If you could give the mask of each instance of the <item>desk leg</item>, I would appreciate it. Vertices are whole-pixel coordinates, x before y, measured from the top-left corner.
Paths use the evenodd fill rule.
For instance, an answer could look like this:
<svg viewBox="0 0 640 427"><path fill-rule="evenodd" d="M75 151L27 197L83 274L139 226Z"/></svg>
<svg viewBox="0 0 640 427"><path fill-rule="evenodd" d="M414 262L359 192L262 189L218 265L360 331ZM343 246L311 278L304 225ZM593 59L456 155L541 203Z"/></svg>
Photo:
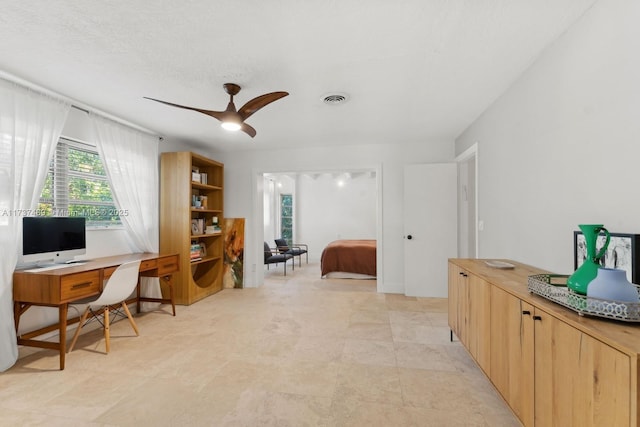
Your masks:
<svg viewBox="0 0 640 427"><path fill-rule="evenodd" d="M145 297L140 295L140 283L138 283L137 306L138 313L140 310L140 306L141 302L154 302L164 304L171 304L172 308L172 312L173 316L176 316L174 296L173 283L173 278L172 273L164 276L148 276L151 277L157 277L165 282L168 286L169 294L169 298L163 298L162 296L158 298L150 297Z"/></svg>
<svg viewBox="0 0 640 427"><path fill-rule="evenodd" d="M172 307L172 313L174 317L176 316L175 307L174 297L173 282L173 274L165 276L161 279L165 280L169 288L169 294L170 300Z"/></svg>
<svg viewBox="0 0 640 427"><path fill-rule="evenodd" d="M67 317L68 311L68 304L64 303L59 306L59 350L60 366L60 370L64 370L65 366L66 344Z"/></svg>
<svg viewBox="0 0 640 427"><path fill-rule="evenodd" d="M18 302L14 302L14 323L16 334L18 333L20 316L21 316L21 304Z"/></svg>
<svg viewBox="0 0 640 427"><path fill-rule="evenodd" d="M138 277L137 288L136 286L137 291L136 305L136 310L137 314L140 314L141 312L141 282L140 277Z"/></svg>

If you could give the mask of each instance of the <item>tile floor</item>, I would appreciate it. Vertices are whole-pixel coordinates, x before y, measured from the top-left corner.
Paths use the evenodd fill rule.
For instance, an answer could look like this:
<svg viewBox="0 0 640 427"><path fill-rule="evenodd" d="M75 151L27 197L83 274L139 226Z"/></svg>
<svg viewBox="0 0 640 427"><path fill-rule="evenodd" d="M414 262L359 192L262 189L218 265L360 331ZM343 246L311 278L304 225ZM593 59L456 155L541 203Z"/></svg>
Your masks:
<svg viewBox="0 0 640 427"><path fill-rule="evenodd" d="M99 330L84 333L67 359L65 371L59 371L56 351L21 348L18 364L0 375L0 426L431 426L516 426L520 424L460 344L449 340L446 300L377 294L374 281L319 279L319 264L311 263L283 276L281 268L266 271L265 285L257 289L225 290L190 306L177 306L177 317L170 316L166 307L136 317L141 334L136 338L126 320L112 325L111 353L104 355L104 341Z"/></svg>

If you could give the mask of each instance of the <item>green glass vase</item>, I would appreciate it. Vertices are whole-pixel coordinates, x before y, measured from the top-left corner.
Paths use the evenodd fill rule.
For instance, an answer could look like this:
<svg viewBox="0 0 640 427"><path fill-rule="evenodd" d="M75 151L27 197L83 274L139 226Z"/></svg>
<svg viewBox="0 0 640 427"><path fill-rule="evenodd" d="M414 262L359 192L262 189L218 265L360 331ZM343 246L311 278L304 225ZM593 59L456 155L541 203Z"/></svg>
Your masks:
<svg viewBox="0 0 640 427"><path fill-rule="evenodd" d="M591 281L597 277L600 266L599 263L600 258L605 254L610 240L610 235L607 229L601 224L583 224L579 226L585 238L587 256L583 263L567 280L567 286L578 294L586 295L588 286ZM606 237L605 243L600 250L596 251L596 246L597 238L600 233L604 233Z"/></svg>

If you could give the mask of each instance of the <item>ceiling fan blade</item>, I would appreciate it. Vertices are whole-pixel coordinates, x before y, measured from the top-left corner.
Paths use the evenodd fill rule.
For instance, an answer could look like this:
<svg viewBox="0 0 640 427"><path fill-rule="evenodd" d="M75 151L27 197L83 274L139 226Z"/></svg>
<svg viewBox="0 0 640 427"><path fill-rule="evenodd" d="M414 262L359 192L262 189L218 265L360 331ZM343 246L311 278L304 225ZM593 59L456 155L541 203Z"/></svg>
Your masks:
<svg viewBox="0 0 640 427"><path fill-rule="evenodd" d="M250 117L254 113L268 104L286 96L290 94L287 92L273 92L271 93L265 94L257 97L249 101L242 106L238 112L243 121Z"/></svg>
<svg viewBox="0 0 640 427"><path fill-rule="evenodd" d="M196 111L201 113L215 118L221 121L226 111L221 112L219 111L215 111L202 109L181 105L160 100L148 97L143 97L143 98L158 102L164 104L175 107L190 110Z"/></svg>
<svg viewBox="0 0 640 427"><path fill-rule="evenodd" d="M251 137L255 137L256 133L256 130L251 126L246 123L242 122L240 131L241 130L246 133Z"/></svg>

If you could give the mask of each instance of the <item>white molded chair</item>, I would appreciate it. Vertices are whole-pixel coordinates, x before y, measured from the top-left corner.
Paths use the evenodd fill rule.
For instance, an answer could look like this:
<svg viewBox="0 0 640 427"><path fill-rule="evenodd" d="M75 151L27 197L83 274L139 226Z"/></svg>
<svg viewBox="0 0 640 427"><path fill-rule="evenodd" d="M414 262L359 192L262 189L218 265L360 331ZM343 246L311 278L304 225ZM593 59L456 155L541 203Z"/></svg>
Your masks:
<svg viewBox="0 0 640 427"><path fill-rule="evenodd" d="M94 300L88 299L77 301L69 305L80 312L78 307L87 306L80 319L79 324L72 341L69 347L68 352L72 351L81 330L84 325L96 320L103 324L106 349L107 354L110 349L110 334L109 336L110 322L109 315L112 310L115 315L126 316L137 335L139 335L139 331L127 306L125 300L131 296L135 289L138 282L140 261L135 261L121 264L109 278L106 283L100 296ZM120 312L120 307L125 313Z"/></svg>

